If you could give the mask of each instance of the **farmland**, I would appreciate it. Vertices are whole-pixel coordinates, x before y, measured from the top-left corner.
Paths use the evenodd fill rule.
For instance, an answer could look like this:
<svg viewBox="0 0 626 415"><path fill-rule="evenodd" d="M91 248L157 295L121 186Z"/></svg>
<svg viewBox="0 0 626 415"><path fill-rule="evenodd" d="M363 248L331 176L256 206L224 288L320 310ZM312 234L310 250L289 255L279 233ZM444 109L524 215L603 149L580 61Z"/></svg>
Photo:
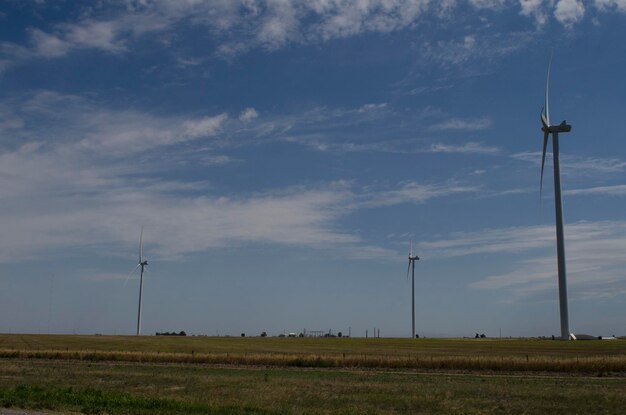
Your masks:
<svg viewBox="0 0 626 415"><path fill-rule="evenodd" d="M626 341L561 342L544 340L404 339L357 339L279 338L72 336L0 335L0 404L6 407L31 408L92 413L446 413L537 413L576 413L591 412L622 413L626 402Z"/></svg>

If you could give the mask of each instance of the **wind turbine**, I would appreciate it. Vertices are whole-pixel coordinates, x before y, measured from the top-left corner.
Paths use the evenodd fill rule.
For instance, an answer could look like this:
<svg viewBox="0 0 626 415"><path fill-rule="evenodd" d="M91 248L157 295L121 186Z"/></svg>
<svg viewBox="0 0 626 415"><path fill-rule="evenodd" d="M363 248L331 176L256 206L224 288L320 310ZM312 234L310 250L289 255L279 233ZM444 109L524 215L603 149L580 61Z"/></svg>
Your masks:
<svg viewBox="0 0 626 415"><path fill-rule="evenodd" d="M571 125L568 125L565 120L557 125L550 124L549 112L548 93L550 73L552 59L551 57L546 80L545 101L545 106L542 110L541 116L542 130L544 132L541 168L540 197L542 192L544 166L549 135L552 134L553 152L554 192L556 220L557 256L560 315L561 337L564 341L575 337L569 333L568 306L566 275L566 269L562 204L560 176L559 151L559 133L566 133L571 131Z"/></svg>
<svg viewBox="0 0 626 415"><path fill-rule="evenodd" d="M139 251L138 263L133 271L140 267L140 279L139 296L138 311L137 324L136 335L139 336L141 331L141 322L142 302L143 280L144 269L148 264L147 259L143 257L143 225L141 228L140 238Z"/></svg>
<svg viewBox="0 0 626 415"><path fill-rule="evenodd" d="M415 339L415 277L414 273L415 269L415 261L419 260L419 257L417 255L413 255L412 248L412 241L411 241L409 254L408 259L409 260L407 272L407 282L410 271L412 275L412 310L411 314L412 318L412 338Z"/></svg>

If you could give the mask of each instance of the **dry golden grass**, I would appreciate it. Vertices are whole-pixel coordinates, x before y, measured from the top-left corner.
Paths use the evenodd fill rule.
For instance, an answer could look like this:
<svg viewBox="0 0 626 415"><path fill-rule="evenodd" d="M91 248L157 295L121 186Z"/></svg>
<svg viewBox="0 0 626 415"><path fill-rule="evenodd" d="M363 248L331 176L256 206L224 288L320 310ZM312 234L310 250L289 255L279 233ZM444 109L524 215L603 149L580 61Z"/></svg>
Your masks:
<svg viewBox="0 0 626 415"><path fill-rule="evenodd" d="M547 372L591 374L604 373L626 374L626 340L573 342L527 339L500 340L448 339L393 339L325 338L195 337L28 335L14 335L0 334L0 358L74 360L91 361L172 363L288 367L397 369L448 371Z"/></svg>

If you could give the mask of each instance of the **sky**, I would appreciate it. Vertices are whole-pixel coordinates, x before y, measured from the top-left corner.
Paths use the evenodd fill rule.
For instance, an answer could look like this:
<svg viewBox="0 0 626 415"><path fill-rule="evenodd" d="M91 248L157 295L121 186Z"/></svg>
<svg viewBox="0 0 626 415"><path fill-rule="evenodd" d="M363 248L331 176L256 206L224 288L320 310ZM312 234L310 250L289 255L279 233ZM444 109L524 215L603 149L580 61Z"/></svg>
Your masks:
<svg viewBox="0 0 626 415"><path fill-rule="evenodd" d="M416 331L422 336L547 336L560 334L551 154L547 157L543 197L539 193L542 135L540 121L548 63L553 53L549 113L554 124L566 119L573 130L560 138L571 332L598 335L626 335L626 142L621 124L626 108L626 0L184 0L34 1L0 0L0 332L134 334L140 281L136 270L141 226L148 269L144 277L142 332L173 331L211 335L256 335L331 329L358 337L379 328L381 336L411 336L411 285L406 276L410 243L420 259L416 266Z"/></svg>

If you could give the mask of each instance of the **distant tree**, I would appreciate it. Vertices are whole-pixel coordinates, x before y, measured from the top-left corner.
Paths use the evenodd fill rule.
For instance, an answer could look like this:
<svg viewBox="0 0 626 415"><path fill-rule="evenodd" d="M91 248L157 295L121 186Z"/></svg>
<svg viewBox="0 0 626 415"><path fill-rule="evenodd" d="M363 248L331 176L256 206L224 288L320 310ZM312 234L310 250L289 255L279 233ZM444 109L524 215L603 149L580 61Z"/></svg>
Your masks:
<svg viewBox="0 0 626 415"><path fill-rule="evenodd" d="M419 338L419 334L416 334L416 338Z"/></svg>
<svg viewBox="0 0 626 415"><path fill-rule="evenodd" d="M340 338L342 337L342 332L338 332L337 336Z"/></svg>
<svg viewBox="0 0 626 415"><path fill-rule="evenodd" d="M475 337L475 338L479 338L480 337L478 332L477 334L476 332Z"/></svg>
<svg viewBox="0 0 626 415"><path fill-rule="evenodd" d="M303 338L304 336L305 335L301 332L302 333L299 333L298 337Z"/></svg>
<svg viewBox="0 0 626 415"><path fill-rule="evenodd" d="M245 337L245 333L241 333L241 337Z"/></svg>
<svg viewBox="0 0 626 415"><path fill-rule="evenodd" d="M181 330L179 333L179 336L186 336L186 332Z"/></svg>
<svg viewBox="0 0 626 415"><path fill-rule="evenodd" d="M262 337L266 337L267 335L268 334L264 331L263 331L260 336Z"/></svg>
<svg viewBox="0 0 626 415"><path fill-rule="evenodd" d="M480 337L481 338L486 338L486 335L485 334L481 334Z"/></svg>

